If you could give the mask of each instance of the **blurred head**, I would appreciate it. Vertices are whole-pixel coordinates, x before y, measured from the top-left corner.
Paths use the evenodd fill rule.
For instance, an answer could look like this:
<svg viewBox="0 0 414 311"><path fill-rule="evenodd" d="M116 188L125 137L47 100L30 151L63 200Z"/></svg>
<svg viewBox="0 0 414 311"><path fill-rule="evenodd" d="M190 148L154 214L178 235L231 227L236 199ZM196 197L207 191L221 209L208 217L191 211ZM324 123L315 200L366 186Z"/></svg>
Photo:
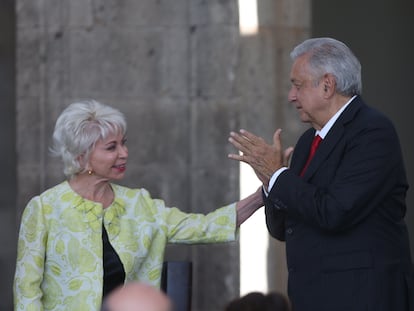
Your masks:
<svg viewBox="0 0 414 311"><path fill-rule="evenodd" d="M172 304L169 298L160 290L152 286L141 283L132 282L118 288L111 292L104 301L102 311L172 311Z"/></svg>
<svg viewBox="0 0 414 311"><path fill-rule="evenodd" d="M291 310L290 302L286 295L276 292L271 292L266 295L266 308L263 310L270 311L287 311Z"/></svg>
<svg viewBox="0 0 414 311"><path fill-rule="evenodd" d="M307 40L295 47L291 53L293 64L291 69L290 78L292 85L288 96L289 100L299 112L300 117L303 122L311 123L314 128L321 129L325 124L340 108L350 98L354 95L360 95L362 90L361 73L361 66L358 60L347 46L341 42L330 38L315 38Z"/></svg>
<svg viewBox="0 0 414 311"><path fill-rule="evenodd" d="M64 166L64 174L70 178L77 174L82 173L89 169L88 165L91 154L98 142L102 142L109 138L120 137L124 137L127 129L126 121L124 115L118 110L106 105L104 105L94 100L87 100L73 103L64 110L57 119L53 135L53 145L51 149L52 154L61 158Z"/></svg>
<svg viewBox="0 0 414 311"><path fill-rule="evenodd" d="M280 293L276 292L271 292L267 294L264 294L260 292L251 292L239 298L233 300L226 306L225 311L290 311L290 306L289 301L286 296Z"/></svg>
<svg viewBox="0 0 414 311"><path fill-rule="evenodd" d="M257 292L251 292L239 298L233 300L226 306L225 311L260 311L264 310L265 304L265 296L263 293Z"/></svg>

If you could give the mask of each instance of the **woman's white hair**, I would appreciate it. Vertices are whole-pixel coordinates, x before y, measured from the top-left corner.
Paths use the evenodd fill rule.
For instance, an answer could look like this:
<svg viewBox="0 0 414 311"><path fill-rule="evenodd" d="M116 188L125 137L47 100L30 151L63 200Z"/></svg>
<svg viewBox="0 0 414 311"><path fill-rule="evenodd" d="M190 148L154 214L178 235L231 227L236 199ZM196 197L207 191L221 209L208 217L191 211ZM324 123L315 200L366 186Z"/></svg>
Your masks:
<svg viewBox="0 0 414 311"><path fill-rule="evenodd" d="M98 140L103 139L114 133L120 133L125 136L127 127L124 115L118 110L109 106L100 103L94 100L87 100L83 101L75 102L66 107L57 119L53 135L53 144L51 148L52 155L56 156L61 158L64 166L64 173L67 177L71 177L85 170L84 164L88 161L91 152ZM82 163L79 161L81 156L83 160Z"/></svg>

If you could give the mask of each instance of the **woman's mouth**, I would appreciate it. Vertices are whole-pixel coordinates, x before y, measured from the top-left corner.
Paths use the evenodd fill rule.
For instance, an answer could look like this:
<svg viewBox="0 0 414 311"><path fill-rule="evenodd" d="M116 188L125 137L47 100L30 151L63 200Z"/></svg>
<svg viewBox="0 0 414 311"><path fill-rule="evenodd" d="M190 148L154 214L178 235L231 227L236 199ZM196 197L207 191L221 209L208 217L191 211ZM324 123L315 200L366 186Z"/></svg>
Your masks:
<svg viewBox="0 0 414 311"><path fill-rule="evenodd" d="M114 165L113 167L120 172L124 172L126 169L126 164L121 164L119 165Z"/></svg>

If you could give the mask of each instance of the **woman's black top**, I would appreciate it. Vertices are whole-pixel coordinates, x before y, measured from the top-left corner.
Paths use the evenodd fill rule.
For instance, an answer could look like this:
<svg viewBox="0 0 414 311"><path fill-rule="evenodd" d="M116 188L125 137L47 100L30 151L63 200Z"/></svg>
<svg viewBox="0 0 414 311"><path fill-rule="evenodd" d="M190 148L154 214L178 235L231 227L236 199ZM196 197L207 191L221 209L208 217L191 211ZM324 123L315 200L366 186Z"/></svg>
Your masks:
<svg viewBox="0 0 414 311"><path fill-rule="evenodd" d="M109 241L108 237L107 232L104 225L102 230L103 246L103 272L104 270L103 279L103 298L111 291L120 285L124 284L125 278L125 271L122 263L118 255L114 249Z"/></svg>

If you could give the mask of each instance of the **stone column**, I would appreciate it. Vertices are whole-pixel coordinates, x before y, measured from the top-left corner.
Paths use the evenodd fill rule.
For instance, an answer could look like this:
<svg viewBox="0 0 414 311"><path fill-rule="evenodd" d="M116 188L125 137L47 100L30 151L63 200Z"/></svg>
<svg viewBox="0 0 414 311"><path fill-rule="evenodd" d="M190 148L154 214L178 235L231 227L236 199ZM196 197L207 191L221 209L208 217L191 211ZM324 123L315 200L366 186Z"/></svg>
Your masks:
<svg viewBox="0 0 414 311"><path fill-rule="evenodd" d="M239 122L241 126L265 138L268 142L272 141L274 131L278 128L283 128L282 138L285 146L294 145L300 134L304 131L305 127L300 121L293 106L289 104L287 98L290 85L290 70L291 62L289 54L294 46L310 36L311 18L310 8L311 0L270 0L262 1L257 1L259 28L257 34L241 37L239 63L237 76L238 82L238 93L240 97ZM268 261L268 289L286 293L287 287L287 270L285 256L285 245L269 236Z"/></svg>

